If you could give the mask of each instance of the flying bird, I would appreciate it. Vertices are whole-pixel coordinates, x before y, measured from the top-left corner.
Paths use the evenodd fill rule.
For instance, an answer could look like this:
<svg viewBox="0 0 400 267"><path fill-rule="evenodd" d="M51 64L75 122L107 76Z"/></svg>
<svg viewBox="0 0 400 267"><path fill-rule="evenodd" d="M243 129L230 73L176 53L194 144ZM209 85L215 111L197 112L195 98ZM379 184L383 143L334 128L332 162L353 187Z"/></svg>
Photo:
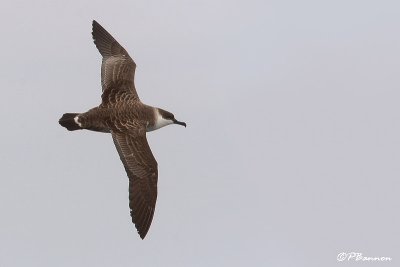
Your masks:
<svg viewBox="0 0 400 267"><path fill-rule="evenodd" d="M151 225L155 209L157 194L158 171L157 162L152 153L146 138L146 133L171 124L178 124L186 127L186 123L177 120L172 113L165 110L144 104L140 100L134 84L134 79L136 64L126 51L99 23L94 20L92 26L92 35L96 46L102 56L101 75L101 83L102 87L101 104L83 113L65 113L59 120L59 124L71 131L84 129L98 132L111 133L114 143L129 179L129 204L132 220L141 238L144 239Z"/></svg>

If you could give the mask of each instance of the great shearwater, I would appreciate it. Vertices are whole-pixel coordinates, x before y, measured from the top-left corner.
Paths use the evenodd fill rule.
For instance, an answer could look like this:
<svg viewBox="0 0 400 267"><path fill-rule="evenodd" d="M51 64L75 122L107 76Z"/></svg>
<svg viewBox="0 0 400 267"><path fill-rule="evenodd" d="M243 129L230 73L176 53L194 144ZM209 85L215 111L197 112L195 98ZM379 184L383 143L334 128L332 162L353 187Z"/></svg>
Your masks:
<svg viewBox="0 0 400 267"><path fill-rule="evenodd" d="M186 123L176 120L173 114L165 110L147 105L140 101L134 83L136 64L126 51L99 23L94 20L92 34L96 46L102 56L101 75L102 93L100 105L83 113L66 113L59 119L59 124L71 131L83 129L100 132L111 133L113 140L129 179L129 203L132 220L141 238L144 239L150 227L153 217L156 203L158 174L157 162L152 153L146 138L146 132L155 130L170 124L178 124L186 127Z"/></svg>

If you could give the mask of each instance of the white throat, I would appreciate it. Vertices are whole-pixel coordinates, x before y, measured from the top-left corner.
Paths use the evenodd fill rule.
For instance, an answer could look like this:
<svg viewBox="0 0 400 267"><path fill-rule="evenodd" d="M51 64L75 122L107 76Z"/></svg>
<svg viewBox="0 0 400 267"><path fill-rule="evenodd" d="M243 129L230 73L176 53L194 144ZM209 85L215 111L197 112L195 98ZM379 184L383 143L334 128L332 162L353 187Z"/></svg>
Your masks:
<svg viewBox="0 0 400 267"><path fill-rule="evenodd" d="M155 114L155 118L156 118L154 126L148 126L147 129L148 133L150 131L153 131L168 125L173 124L173 121L171 120L164 119L159 112L157 108L154 109Z"/></svg>

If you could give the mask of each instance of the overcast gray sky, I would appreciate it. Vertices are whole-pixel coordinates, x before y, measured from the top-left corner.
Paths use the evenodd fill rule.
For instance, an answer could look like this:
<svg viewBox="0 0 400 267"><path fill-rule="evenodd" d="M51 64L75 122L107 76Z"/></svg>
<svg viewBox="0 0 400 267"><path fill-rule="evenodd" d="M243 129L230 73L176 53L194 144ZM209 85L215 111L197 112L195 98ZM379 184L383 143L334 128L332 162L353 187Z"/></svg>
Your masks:
<svg viewBox="0 0 400 267"><path fill-rule="evenodd" d="M0 266L297 266L393 266L400 261L400 196L400 125L399 91L400 79L400 3L396 1L310 1L239 1L217 0L187 1L170 0L104 1L25 0L4 2L0 11L1 53L0 77L2 130L0 134ZM62 113L86 111L100 103L100 56L91 39L91 19L97 19L128 51L137 63L136 86L143 102L172 111L178 119L188 123L188 128L170 126L149 134L148 139L159 166L159 194L154 220L145 241L140 239L130 219L128 204L128 179L115 149L110 135L85 131L68 132L57 123ZM354 251L370 257L392 256L392 262L381 263L337 262L337 253Z"/></svg>

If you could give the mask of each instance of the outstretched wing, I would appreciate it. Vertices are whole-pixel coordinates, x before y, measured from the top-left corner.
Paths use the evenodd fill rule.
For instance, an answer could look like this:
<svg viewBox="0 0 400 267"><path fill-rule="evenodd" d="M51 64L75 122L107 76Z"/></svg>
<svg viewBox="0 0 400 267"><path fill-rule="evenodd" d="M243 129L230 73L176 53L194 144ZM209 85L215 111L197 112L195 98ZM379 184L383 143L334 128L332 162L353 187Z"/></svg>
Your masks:
<svg viewBox="0 0 400 267"><path fill-rule="evenodd" d="M101 81L103 93L110 88L121 88L121 90L126 90L132 94L139 100L134 84L134 79L136 64L126 51L99 23L94 20L93 23L93 29L92 34L95 44L103 58L102 60L101 73Z"/></svg>
<svg viewBox="0 0 400 267"><path fill-rule="evenodd" d="M149 229L153 218L157 196L157 186L158 174L157 163L151 151L144 133L140 136L117 132L112 132L112 136L119 155L129 178L129 204L131 211L132 222L134 223L139 234L142 239L145 237Z"/></svg>

